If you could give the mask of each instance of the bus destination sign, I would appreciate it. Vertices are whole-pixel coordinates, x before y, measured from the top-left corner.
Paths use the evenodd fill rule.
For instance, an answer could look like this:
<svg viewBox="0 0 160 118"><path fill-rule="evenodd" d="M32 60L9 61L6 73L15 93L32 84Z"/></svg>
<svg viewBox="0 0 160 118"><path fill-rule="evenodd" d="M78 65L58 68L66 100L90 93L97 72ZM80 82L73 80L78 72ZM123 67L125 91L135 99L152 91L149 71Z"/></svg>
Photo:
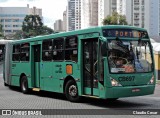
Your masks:
<svg viewBox="0 0 160 118"><path fill-rule="evenodd" d="M146 31L142 31L129 29L104 29L103 32L103 36L108 37L116 37L131 38L148 38L148 33Z"/></svg>

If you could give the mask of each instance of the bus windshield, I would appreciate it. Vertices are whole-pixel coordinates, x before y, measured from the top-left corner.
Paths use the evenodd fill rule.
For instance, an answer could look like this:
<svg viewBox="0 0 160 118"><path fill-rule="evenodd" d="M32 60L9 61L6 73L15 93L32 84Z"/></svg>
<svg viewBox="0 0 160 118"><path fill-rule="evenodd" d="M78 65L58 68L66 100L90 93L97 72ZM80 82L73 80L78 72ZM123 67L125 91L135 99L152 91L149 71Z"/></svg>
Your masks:
<svg viewBox="0 0 160 118"><path fill-rule="evenodd" d="M153 67L152 61L151 50L149 41L140 40L134 41L115 40L108 40L108 61L111 74L112 73L135 73L140 72L142 73L147 72L151 72L152 70L152 65Z"/></svg>

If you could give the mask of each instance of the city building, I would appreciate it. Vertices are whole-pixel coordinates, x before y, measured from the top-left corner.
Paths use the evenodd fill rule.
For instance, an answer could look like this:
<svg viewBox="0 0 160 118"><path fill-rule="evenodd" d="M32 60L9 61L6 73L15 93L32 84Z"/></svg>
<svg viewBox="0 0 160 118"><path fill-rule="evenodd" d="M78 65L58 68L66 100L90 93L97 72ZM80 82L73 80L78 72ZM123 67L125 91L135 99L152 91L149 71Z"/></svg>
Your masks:
<svg viewBox="0 0 160 118"><path fill-rule="evenodd" d="M76 29L81 29L81 0L68 0L67 11L67 31L78 30Z"/></svg>
<svg viewBox="0 0 160 118"><path fill-rule="evenodd" d="M158 0L141 0L142 3L144 1L145 6L144 7L145 14L144 15L144 21L143 20L143 16L142 18L142 22L144 22L144 28L146 28L148 31L150 36L152 37L156 37L160 36L160 1ZM143 7L142 8L143 10Z"/></svg>
<svg viewBox="0 0 160 118"><path fill-rule="evenodd" d="M23 21L26 15L31 15L29 14L38 15L42 18L42 9L37 9L36 7L30 8L29 9L29 5L26 6L28 7L0 7L0 23L2 26L4 36L9 36L15 34L15 32L22 30L22 27Z"/></svg>
<svg viewBox="0 0 160 118"><path fill-rule="evenodd" d="M90 26L90 21L89 8L89 0L82 0L81 9L82 7L81 16L81 27L82 29L86 28Z"/></svg>
<svg viewBox="0 0 160 118"><path fill-rule="evenodd" d="M82 11L81 6L81 0L76 0L75 3L75 30L80 29L81 29L81 9Z"/></svg>
<svg viewBox="0 0 160 118"><path fill-rule="evenodd" d="M110 16L113 12L117 12L117 0L98 0L98 25L100 26L104 24L102 23L104 18L108 16L109 14Z"/></svg>
<svg viewBox="0 0 160 118"><path fill-rule="evenodd" d="M135 26L147 29L149 33L150 36L158 36L160 33L160 1L158 0L99 0L99 21L98 25L102 25L102 22L104 18L108 15L111 15L113 11L115 11L122 15L125 15L126 17L126 19L129 25Z"/></svg>
<svg viewBox="0 0 160 118"><path fill-rule="evenodd" d="M63 31L66 32L67 30L67 11L64 11L63 14Z"/></svg>
<svg viewBox="0 0 160 118"><path fill-rule="evenodd" d="M75 30L75 0L68 0L67 11L67 31L70 31Z"/></svg>
<svg viewBox="0 0 160 118"><path fill-rule="evenodd" d="M63 32L63 22L60 18L59 20L56 20L54 24L54 31L57 32Z"/></svg>
<svg viewBox="0 0 160 118"><path fill-rule="evenodd" d="M126 19L129 25L132 24L133 24L132 17L131 13L132 15L132 1L130 0L117 0L117 9L116 9L118 14L125 15L126 17Z"/></svg>
<svg viewBox="0 0 160 118"><path fill-rule="evenodd" d="M82 29L85 28L94 26L98 26L98 0L82 0L81 4L82 8L81 6L82 13L81 11L81 27Z"/></svg>

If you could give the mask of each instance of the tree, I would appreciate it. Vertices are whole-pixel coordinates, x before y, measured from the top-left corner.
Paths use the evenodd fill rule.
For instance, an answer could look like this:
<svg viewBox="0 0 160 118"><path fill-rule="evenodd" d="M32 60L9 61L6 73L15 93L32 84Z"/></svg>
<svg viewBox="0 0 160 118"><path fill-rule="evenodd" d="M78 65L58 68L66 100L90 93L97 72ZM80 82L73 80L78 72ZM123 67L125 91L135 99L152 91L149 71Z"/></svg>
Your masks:
<svg viewBox="0 0 160 118"><path fill-rule="evenodd" d="M22 31L25 32L30 36L34 36L41 35L42 34L42 30L41 32L43 24L41 19L39 15L26 15L26 17L24 19L22 27Z"/></svg>
<svg viewBox="0 0 160 118"><path fill-rule="evenodd" d="M55 33L54 30L46 26L43 26L42 29L43 35L47 35L50 34Z"/></svg>
<svg viewBox="0 0 160 118"><path fill-rule="evenodd" d="M21 36L20 33L21 32L17 32L15 36L17 37L17 35L20 39L22 37L24 38L33 37L31 36L45 35L50 34L55 32L50 28L46 26L43 26L43 24L41 18L40 19L39 15L26 15L26 17L25 17L23 22ZM20 35L21 37L19 37Z"/></svg>
<svg viewBox="0 0 160 118"><path fill-rule="evenodd" d="M105 18L103 20L103 25L127 25L128 24L126 20L126 16L125 15L121 15L116 12L113 12L111 17L111 15L109 15Z"/></svg>

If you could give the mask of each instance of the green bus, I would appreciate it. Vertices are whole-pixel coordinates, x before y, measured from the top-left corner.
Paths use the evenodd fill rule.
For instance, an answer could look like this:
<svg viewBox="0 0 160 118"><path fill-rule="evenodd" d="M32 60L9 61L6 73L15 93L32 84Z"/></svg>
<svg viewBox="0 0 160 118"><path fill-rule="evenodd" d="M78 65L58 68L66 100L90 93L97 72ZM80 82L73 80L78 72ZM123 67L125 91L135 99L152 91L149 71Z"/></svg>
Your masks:
<svg viewBox="0 0 160 118"><path fill-rule="evenodd" d="M130 26L112 25L107 26L93 27L91 28L68 32L59 33L48 35L29 38L16 41L10 43L6 46L4 68L4 84L11 86L16 86L20 87L23 93L28 93L29 89L32 89L34 91L40 91L40 90L53 92L64 93L69 101L75 102L78 101L81 96L103 99L108 99L115 100L122 97L126 97L148 95L154 93L155 85L155 76L153 52L149 36L145 29Z"/></svg>

